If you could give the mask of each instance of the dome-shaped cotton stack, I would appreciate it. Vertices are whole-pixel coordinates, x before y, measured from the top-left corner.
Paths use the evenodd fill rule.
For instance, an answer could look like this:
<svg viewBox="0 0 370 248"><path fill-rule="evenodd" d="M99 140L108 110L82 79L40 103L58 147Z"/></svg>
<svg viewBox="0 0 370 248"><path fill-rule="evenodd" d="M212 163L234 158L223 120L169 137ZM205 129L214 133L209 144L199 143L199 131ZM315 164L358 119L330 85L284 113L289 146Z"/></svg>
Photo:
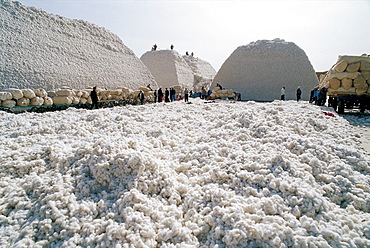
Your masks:
<svg viewBox="0 0 370 248"><path fill-rule="evenodd" d="M1 57L0 64L0 89L11 88L43 88L47 90L54 90L59 88L63 85L67 85L73 88L84 88L93 83L101 87L113 88L126 87L133 89L150 84L157 85L149 71L135 55L132 50L125 46L119 37L105 29L81 20L73 20L47 13L41 10L23 5L14 1L0 0L0 17L1 21L0 38L1 43L0 50Z"/></svg>
<svg viewBox="0 0 370 248"><path fill-rule="evenodd" d="M356 95L370 95L370 57L365 54L361 56L339 56L337 61L329 71L324 75L320 79L320 86L328 88L328 94L331 95L349 94Z"/></svg>
<svg viewBox="0 0 370 248"><path fill-rule="evenodd" d="M142 55L141 58L142 62L147 66L151 73L154 77L159 86L163 88L167 88L171 87L175 85L180 85L188 88L192 88L194 78L192 70L183 58L178 52L171 50L157 50L155 51L149 51Z"/></svg>
<svg viewBox="0 0 370 248"><path fill-rule="evenodd" d="M216 86L216 83L220 83L225 89L231 89L240 93L243 100L271 101L275 99L280 99L280 90L284 85L286 88L286 99L295 99L297 86L301 87L303 100L308 100L310 91L318 82L315 72L308 58L303 50L293 43L278 39L273 40L261 40L253 42L248 45L238 47L223 64L215 77L212 87Z"/></svg>

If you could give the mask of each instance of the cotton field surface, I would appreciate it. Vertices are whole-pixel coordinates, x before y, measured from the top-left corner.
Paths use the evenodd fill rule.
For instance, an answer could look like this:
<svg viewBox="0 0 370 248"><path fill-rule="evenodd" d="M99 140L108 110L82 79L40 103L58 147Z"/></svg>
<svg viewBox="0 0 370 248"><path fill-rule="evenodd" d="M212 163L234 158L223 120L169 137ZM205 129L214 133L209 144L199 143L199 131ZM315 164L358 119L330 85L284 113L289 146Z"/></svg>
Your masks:
<svg viewBox="0 0 370 248"><path fill-rule="evenodd" d="M340 116L327 114L331 109L294 101L265 103L247 102L217 102L207 103L193 98L192 103L176 102L93 110L69 109L61 112L13 114L0 112L0 247L240 247L370 247L370 157L362 150L358 136L349 122Z"/></svg>

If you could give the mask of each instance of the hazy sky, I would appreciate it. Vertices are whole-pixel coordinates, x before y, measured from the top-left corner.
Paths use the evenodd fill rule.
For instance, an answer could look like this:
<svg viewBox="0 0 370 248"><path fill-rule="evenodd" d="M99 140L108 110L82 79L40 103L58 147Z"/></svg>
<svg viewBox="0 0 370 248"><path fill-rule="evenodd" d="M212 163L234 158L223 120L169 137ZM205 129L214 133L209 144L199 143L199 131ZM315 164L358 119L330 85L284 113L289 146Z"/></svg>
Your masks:
<svg viewBox="0 0 370 248"><path fill-rule="evenodd" d="M172 43L176 50L181 54L194 52L194 56L210 62L216 71L238 46L246 45L256 40L280 38L295 43L305 51L315 70L320 71L328 70L335 62L339 55L360 55L364 53L370 54L370 0L299 0L281 1L273 0L217 1L203 0L199 1L181 0L162 1L158 0L138 0L134 1L122 0L20 0L24 5L40 8L51 13L74 19L82 19L106 28L119 36L122 40L139 58L156 43L159 49L168 49Z"/></svg>

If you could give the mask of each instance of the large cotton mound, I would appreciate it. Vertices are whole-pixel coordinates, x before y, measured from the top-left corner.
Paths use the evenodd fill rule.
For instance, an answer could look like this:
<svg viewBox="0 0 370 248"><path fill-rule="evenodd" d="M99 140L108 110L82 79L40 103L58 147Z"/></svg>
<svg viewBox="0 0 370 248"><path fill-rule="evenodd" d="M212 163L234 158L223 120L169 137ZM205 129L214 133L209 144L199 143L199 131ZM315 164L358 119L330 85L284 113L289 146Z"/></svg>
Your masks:
<svg viewBox="0 0 370 248"><path fill-rule="evenodd" d="M215 75L216 75L216 71L215 70L210 63L201 59L197 57L186 55L183 56L184 59L190 67L192 69L194 77L194 81L193 86L196 92L200 92L202 87L209 88Z"/></svg>
<svg viewBox="0 0 370 248"><path fill-rule="evenodd" d="M43 88L48 90L58 88L63 85L67 85L72 88L81 89L96 85L100 87L112 89L125 86L134 89L147 84L155 84L154 79L148 70L129 48L124 45L119 37L105 29L81 20L71 20L63 17L50 14L35 8L29 8L17 2L5 0L0 0L0 17L1 21L0 36L0 52L1 56L0 63L0 89L9 87L20 88Z"/></svg>
<svg viewBox="0 0 370 248"><path fill-rule="evenodd" d="M218 82L225 88L229 88L241 93L241 100L271 101L275 99L280 99L280 90L284 85L286 88L286 95L285 99L296 99L296 90L299 85L302 91L302 99L308 101L311 89L319 83L314 70L308 58L302 49L292 42L287 42L280 39L272 40L260 40L247 45L238 47L223 64L214 79L213 87Z"/></svg>
<svg viewBox="0 0 370 248"><path fill-rule="evenodd" d="M265 103L243 102L232 103L220 102L206 104L194 99L192 105L180 102L120 107L90 111L71 109L61 112L13 114L1 112L0 166L0 243L7 247L89 247L227 247L370 247L370 157L360 149L358 136L353 134L354 128L342 117L325 115L330 109L293 101Z"/></svg>
<svg viewBox="0 0 370 248"><path fill-rule="evenodd" d="M193 72L191 68L184 59L177 51L171 50L156 50L154 51L149 51L143 54L140 58L150 71L154 77L159 86L163 88L167 88L171 87L175 85L180 85L184 88L192 89L194 79Z"/></svg>

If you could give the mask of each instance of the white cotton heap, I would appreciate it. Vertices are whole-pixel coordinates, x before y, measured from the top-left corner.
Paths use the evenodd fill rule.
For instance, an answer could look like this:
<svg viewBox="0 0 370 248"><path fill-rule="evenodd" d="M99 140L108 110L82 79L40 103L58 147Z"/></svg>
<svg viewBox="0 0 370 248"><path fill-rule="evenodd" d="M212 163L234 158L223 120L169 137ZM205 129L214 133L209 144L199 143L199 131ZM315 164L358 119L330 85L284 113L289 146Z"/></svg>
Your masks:
<svg viewBox="0 0 370 248"><path fill-rule="evenodd" d="M0 89L11 88L43 88L49 91L67 85L73 88L81 88L90 87L90 82L103 87L114 88L125 86L133 89L148 84L156 85L154 78L136 55L122 41L118 36L103 28L82 20L74 20L48 13L39 9L25 6L18 2L5 0L0 0L0 18L2 22L0 33L2 44L0 48L1 59L0 64L0 79Z"/></svg>
<svg viewBox="0 0 370 248"><path fill-rule="evenodd" d="M99 109L94 111L71 108L67 111L49 112L43 114L29 113L18 115L0 112L2 124L0 144L0 217L2 225L0 229L1 245L8 247L97 247L341 247L370 247L370 158L360 146L359 135L349 121L335 114L332 108L293 101L275 101L270 103L217 101L206 104L199 99L191 99L192 105L179 101L168 104L152 104ZM352 116L352 120L369 125L370 116ZM322 111L333 113L334 117L326 115Z"/></svg>
<svg viewBox="0 0 370 248"><path fill-rule="evenodd" d="M192 70L183 58L177 51L169 50L157 50L155 51L149 51L143 54L140 59L150 71L153 76L158 84L159 87L165 88L169 88L175 85L180 85L188 88L192 88L194 78Z"/></svg>
<svg viewBox="0 0 370 248"><path fill-rule="evenodd" d="M241 94L241 100L272 101L276 99L280 99L280 90L284 85L286 89L285 99L296 99L296 91L299 85L302 91L302 99L308 101L311 89L318 84L318 80L314 70L306 54L302 49L292 42L288 42L281 39L275 39L273 40L260 40L247 45L238 47L227 59L223 64L215 77L212 86L212 90L218 82L225 89L230 89Z"/></svg>

